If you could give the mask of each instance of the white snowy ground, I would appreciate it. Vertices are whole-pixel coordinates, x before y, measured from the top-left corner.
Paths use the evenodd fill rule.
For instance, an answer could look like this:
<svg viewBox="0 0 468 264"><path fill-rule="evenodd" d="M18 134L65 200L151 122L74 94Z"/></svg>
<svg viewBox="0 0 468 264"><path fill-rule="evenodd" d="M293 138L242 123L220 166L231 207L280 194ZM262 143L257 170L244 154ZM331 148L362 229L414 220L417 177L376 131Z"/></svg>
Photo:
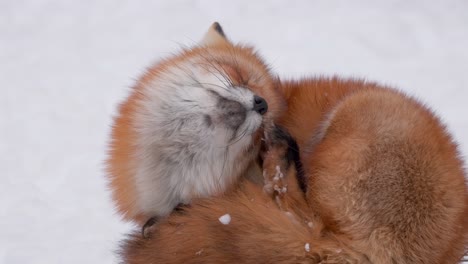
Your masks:
<svg viewBox="0 0 468 264"><path fill-rule="evenodd" d="M231 40L251 43L257 46L276 71L283 76L300 76L312 74L334 74L362 77L396 86L426 102L443 118L459 143L463 154L468 154L468 1L379 1L352 1L300 1L168 1L107 1L2 0L0 4L0 251L0 263L117 263L118 259L115 252L118 242L132 226L121 222L113 210L105 184L103 166L111 119L117 104L125 95L132 83L149 63L178 49L180 44L189 45L199 40L212 21L220 21Z"/></svg>

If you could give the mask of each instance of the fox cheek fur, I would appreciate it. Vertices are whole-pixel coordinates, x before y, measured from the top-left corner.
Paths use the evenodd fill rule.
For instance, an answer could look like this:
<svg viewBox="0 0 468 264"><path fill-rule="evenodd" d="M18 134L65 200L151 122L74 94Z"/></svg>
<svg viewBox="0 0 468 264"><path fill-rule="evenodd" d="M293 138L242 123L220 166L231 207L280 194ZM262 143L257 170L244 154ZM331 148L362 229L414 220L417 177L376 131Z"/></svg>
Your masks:
<svg viewBox="0 0 468 264"><path fill-rule="evenodd" d="M158 93L146 99L142 103L144 111L137 113L136 118L139 137L137 141L137 159L140 164L135 172L137 192L141 194L140 207L149 214L166 215L179 203L189 203L192 197L196 197L221 194L228 186L233 184L239 173L235 168L245 168L249 159L237 159L241 154L246 152L252 143L252 134L260 127L262 120L261 114L254 110L254 94L248 90L240 87L226 88L212 87L210 91L205 87L199 87L191 85L191 78L181 86L174 87L167 93ZM148 90L160 87L166 89L171 83L148 86ZM214 82L203 80L205 76L196 74L191 77L201 82ZM195 65L189 65L192 69ZM224 84L215 84L220 86Z"/></svg>
<svg viewBox="0 0 468 264"><path fill-rule="evenodd" d="M113 128L108 167L111 188L119 210L127 220L135 220L141 224L150 217L168 215L179 203L189 203L192 198L219 195L231 187L255 159L259 149L261 133L281 111L285 104L275 92L279 94L267 67L261 60L252 48L230 44L216 22L205 36L201 45L188 49L151 67L136 84L130 95L121 106Z"/></svg>

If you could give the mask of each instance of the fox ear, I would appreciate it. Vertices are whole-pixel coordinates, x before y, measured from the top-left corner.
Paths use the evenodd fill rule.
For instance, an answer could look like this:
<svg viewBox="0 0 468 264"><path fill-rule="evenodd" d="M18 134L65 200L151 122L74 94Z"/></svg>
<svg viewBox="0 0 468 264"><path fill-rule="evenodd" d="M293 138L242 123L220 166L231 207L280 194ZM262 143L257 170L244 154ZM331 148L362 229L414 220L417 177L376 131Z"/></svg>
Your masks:
<svg viewBox="0 0 468 264"><path fill-rule="evenodd" d="M218 22L214 22L205 34L203 38L200 43L200 45L207 46L225 45L230 44L230 41L227 39L225 34L222 28Z"/></svg>

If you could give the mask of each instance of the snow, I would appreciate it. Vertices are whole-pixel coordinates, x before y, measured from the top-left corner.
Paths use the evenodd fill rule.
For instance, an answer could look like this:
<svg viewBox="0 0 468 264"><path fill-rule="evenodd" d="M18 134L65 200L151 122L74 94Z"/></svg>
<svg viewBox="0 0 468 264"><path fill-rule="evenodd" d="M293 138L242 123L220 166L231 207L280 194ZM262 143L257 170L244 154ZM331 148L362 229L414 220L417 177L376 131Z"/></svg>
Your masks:
<svg viewBox="0 0 468 264"><path fill-rule="evenodd" d="M273 177L274 182L277 182L284 177L283 173L282 173L279 165L276 165L275 168L276 172L274 178Z"/></svg>
<svg viewBox="0 0 468 264"><path fill-rule="evenodd" d="M309 243L306 243L304 247L304 248L306 252L310 252L310 247Z"/></svg>
<svg viewBox="0 0 468 264"><path fill-rule="evenodd" d="M277 185L275 183L274 188L274 190L279 194L285 194L287 191L287 187L285 186L281 187L281 188Z"/></svg>
<svg viewBox="0 0 468 264"><path fill-rule="evenodd" d="M398 87L428 104L441 116L459 143L464 156L468 153L468 75L468 30L467 1L357 1L349 2L324 0L272 1L117 1L109 0L95 1L23 0L0 2L0 171L0 264L35 263L117 263L118 242L134 227L121 221L113 208L106 186L103 168L112 115L133 82L150 63L177 50L182 45L190 45L200 39L213 21L219 21L230 38L235 41L249 42L257 47L275 71L287 78L313 74L335 74L362 77Z"/></svg>
<svg viewBox="0 0 468 264"><path fill-rule="evenodd" d="M229 225L229 224L231 221L231 216L228 214L226 214L220 217L219 218L218 220L224 225Z"/></svg>

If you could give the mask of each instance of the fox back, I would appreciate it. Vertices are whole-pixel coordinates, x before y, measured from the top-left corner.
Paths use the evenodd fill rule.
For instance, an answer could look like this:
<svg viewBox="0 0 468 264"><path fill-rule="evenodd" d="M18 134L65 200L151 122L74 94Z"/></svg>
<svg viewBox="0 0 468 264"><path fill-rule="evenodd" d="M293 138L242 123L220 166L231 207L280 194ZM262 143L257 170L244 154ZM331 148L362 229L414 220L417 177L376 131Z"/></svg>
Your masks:
<svg viewBox="0 0 468 264"><path fill-rule="evenodd" d="M282 83L288 102L288 111L282 122L301 143L303 161L308 182L307 201L320 216L326 229L348 241L348 246L366 254L372 263L455 263L463 254L464 246L467 240L468 196L464 170L457 147L441 122L427 107L401 92L372 83L360 81L322 78Z"/></svg>
<svg viewBox="0 0 468 264"><path fill-rule="evenodd" d="M329 228L335 232L343 233L351 239L358 250L369 250L368 256L373 263L454 263L463 251L466 231L467 199L463 166L455 145L445 129L429 110L414 100L392 90L379 89L377 90L362 90L350 95L336 106L324 121L324 125L317 135L317 146L312 144L306 170L309 174L309 187L308 200L315 206Z"/></svg>

